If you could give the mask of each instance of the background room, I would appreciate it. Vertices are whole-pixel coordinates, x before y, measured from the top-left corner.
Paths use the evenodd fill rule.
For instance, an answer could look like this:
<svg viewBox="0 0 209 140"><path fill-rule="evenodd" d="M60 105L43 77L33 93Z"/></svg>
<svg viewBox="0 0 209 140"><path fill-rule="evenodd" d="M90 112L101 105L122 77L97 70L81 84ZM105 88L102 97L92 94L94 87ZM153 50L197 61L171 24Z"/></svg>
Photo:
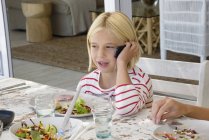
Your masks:
<svg viewBox="0 0 209 140"><path fill-rule="evenodd" d="M70 1L72 2L54 0L50 1L32 0L7 0L6 3L9 32L11 50L12 62L14 77L33 81L49 85L67 89L75 90L77 84L81 77L87 73L88 61L88 56L86 46L86 35L88 28L97 15L104 12L104 0L86 0L85 3L77 1ZM160 0L132 0L131 3L132 19L135 26L142 52L143 52L142 57L160 58L160 18L162 13L160 14ZM170 59L184 61L199 62L200 58L197 56L172 52L168 51L167 55L167 59ZM78 16L85 17L81 20L88 23L87 25L83 24L75 24ZM37 17L36 12L42 8L46 10ZM46 18L49 20L45 20L43 25L38 23L43 20L41 19ZM25 20L28 19L33 18L33 15L38 21L30 20ZM29 29L25 29L28 24ZM106 5L109 6L111 9L111 5ZM74 7L80 7L78 8L72 8Z"/></svg>

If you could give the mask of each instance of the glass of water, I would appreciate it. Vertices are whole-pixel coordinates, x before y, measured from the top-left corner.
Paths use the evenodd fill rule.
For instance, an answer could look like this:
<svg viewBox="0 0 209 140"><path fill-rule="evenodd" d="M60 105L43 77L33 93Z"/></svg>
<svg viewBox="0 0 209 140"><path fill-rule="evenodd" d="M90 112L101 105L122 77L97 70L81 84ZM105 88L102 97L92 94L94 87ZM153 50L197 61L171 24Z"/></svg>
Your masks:
<svg viewBox="0 0 209 140"><path fill-rule="evenodd" d="M55 105L54 100L54 96L53 94L45 93L46 94L41 94L36 96L35 99L35 108L37 116L38 117L52 117L54 114Z"/></svg>
<svg viewBox="0 0 209 140"><path fill-rule="evenodd" d="M96 137L99 139L103 139L110 138L111 136L112 117L113 112L112 103L111 101L107 100L103 101L105 102L100 102L100 103L93 106L92 108L92 112L94 120L95 125Z"/></svg>

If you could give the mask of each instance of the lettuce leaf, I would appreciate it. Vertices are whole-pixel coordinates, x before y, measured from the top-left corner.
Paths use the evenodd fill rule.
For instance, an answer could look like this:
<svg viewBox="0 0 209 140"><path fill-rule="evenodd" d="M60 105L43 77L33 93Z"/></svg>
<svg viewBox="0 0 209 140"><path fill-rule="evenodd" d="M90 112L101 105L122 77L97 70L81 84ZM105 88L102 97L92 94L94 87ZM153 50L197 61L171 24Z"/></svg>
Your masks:
<svg viewBox="0 0 209 140"><path fill-rule="evenodd" d="M41 140L40 133L37 131L31 131L32 140Z"/></svg>
<svg viewBox="0 0 209 140"><path fill-rule="evenodd" d="M75 105L74 109L76 110L78 114L86 114L90 112L88 111L90 110L86 109L85 105L85 101L79 97L76 102Z"/></svg>

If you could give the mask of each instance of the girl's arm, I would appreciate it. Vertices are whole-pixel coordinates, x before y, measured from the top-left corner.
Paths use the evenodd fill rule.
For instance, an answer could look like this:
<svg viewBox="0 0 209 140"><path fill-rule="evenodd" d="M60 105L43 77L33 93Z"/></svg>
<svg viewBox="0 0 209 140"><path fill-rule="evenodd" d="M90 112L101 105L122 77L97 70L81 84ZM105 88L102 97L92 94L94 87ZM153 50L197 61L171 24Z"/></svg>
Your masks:
<svg viewBox="0 0 209 140"><path fill-rule="evenodd" d="M132 77L131 76L132 79L131 80L127 70L128 69L122 68L121 68L120 72L117 73L117 88L116 88L114 96L115 96L115 104L117 111L118 114L123 115L129 115L133 114L137 112L145 106L145 105L152 104L152 86L151 81L148 75L147 75L141 71L139 71L139 68L133 69L133 72L131 73ZM150 103L147 102L151 101L150 102Z"/></svg>
<svg viewBox="0 0 209 140"><path fill-rule="evenodd" d="M147 101L150 96L149 93L149 92L147 87L145 83L141 88L140 81L135 81L137 82L133 83L128 73L127 65L137 51L139 51L137 46L132 42L132 44L130 43L126 43L126 46L118 57L117 60L117 75L116 82L117 88L116 88L114 96L115 96L115 106L117 110L117 113L121 115L130 115L137 112L142 108L143 108Z"/></svg>
<svg viewBox="0 0 209 140"><path fill-rule="evenodd" d="M152 87L150 78L145 74L143 72L143 74L133 70L133 73L131 73L131 80L132 78L131 84L122 84L117 86L115 92L114 97L115 95L115 104L117 111L118 114L123 115L129 115L133 114L137 112L145 106L148 106L152 104ZM138 69L137 67L136 71ZM141 74L143 75L140 75ZM141 76L143 77L140 77Z"/></svg>
<svg viewBox="0 0 209 140"><path fill-rule="evenodd" d="M127 84L132 84L132 83L129 76L128 71L127 64L128 66L128 64L131 60L135 54L135 53L139 51L139 50L135 43L133 42L130 42L126 43L126 46L120 54L117 59L117 72L116 85Z"/></svg>
<svg viewBox="0 0 209 140"><path fill-rule="evenodd" d="M132 80L129 75L127 67L128 64L135 54L135 53L139 51L138 48L134 42L130 42L126 43L126 46L120 54L117 59L117 73L116 84L117 88L116 88L114 96L115 96L115 104L117 111L118 114L123 115L129 115L133 114L137 112L144 107L150 97L150 92L149 94L148 88L146 84L141 84L139 78L136 76L137 81L133 83ZM135 75L139 74L137 73L135 73ZM147 78L148 81L148 77L143 77L146 78ZM147 83L150 84L150 83L151 82Z"/></svg>

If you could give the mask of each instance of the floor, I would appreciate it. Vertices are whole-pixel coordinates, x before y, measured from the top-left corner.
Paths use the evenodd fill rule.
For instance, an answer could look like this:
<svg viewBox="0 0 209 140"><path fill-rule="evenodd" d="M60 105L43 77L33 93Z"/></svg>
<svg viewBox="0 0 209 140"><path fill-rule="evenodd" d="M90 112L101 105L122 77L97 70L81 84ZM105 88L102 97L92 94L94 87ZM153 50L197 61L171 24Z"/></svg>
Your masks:
<svg viewBox="0 0 209 140"><path fill-rule="evenodd" d="M79 82L80 78L84 76L86 74L79 72L70 70L57 67L49 66L50 65L45 65L38 63L31 62L17 59L12 59L13 65L14 77L28 80L33 81L44 84L57 87L75 91L76 89L77 83ZM10 33L11 47L16 47L29 44L26 40L26 36L24 31L11 31Z"/></svg>

